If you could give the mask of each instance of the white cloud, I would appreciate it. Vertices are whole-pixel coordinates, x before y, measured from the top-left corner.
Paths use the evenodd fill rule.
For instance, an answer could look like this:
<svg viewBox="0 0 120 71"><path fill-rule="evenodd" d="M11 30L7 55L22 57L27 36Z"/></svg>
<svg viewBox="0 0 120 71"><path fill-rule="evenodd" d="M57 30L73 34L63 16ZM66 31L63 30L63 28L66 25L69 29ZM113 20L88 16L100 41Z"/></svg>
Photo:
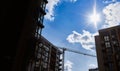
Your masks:
<svg viewBox="0 0 120 71"><path fill-rule="evenodd" d="M74 3L78 0L62 0L68 2Z"/></svg>
<svg viewBox="0 0 120 71"><path fill-rule="evenodd" d="M120 2L115 2L117 3L112 3L107 6L103 9L103 13L105 16L105 25L102 27L105 28L118 25L120 24Z"/></svg>
<svg viewBox="0 0 120 71"><path fill-rule="evenodd" d="M74 2L73 3L77 1L78 0L70 0L70 2Z"/></svg>
<svg viewBox="0 0 120 71"><path fill-rule="evenodd" d="M52 21L55 19L54 8L57 6L60 1L61 0L48 0L48 5L47 3L46 8L47 14L45 15L45 19ZM63 0L63 1L75 3L77 0Z"/></svg>
<svg viewBox="0 0 120 71"><path fill-rule="evenodd" d="M71 61L67 60L64 65L65 70L70 71L72 71L72 67L73 63Z"/></svg>
<svg viewBox="0 0 120 71"><path fill-rule="evenodd" d="M105 4L116 2L118 0L103 0L103 3L107 3Z"/></svg>
<svg viewBox="0 0 120 71"><path fill-rule="evenodd" d="M51 21L54 20L54 10L55 6L57 6L59 2L59 0L48 0L48 4L46 6L47 14L45 15L45 19L47 19Z"/></svg>
<svg viewBox="0 0 120 71"><path fill-rule="evenodd" d="M96 33L90 33L89 31L83 30L82 32L84 33L81 34L75 31L73 31L73 33L68 36L66 40L68 40L68 42L73 43L80 43L84 49L91 50L95 47L94 35L95 37Z"/></svg>
<svg viewBox="0 0 120 71"><path fill-rule="evenodd" d="M89 64L89 66L88 64L89 68L97 68L97 65L93 64Z"/></svg>

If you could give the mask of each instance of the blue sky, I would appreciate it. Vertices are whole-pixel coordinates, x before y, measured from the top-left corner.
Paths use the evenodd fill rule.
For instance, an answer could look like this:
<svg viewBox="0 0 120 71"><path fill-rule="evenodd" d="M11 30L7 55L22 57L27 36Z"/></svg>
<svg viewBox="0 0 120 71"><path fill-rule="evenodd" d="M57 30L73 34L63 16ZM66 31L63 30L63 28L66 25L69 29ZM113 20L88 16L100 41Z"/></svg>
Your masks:
<svg viewBox="0 0 120 71"><path fill-rule="evenodd" d="M75 50L86 53L96 55L95 47L94 36L98 34L98 30L100 29L107 28L113 26L119 25L120 23L120 4L119 0L48 0L48 5L47 3L46 10L47 14L45 16L44 23L45 27L42 32L42 35L52 43L57 46L62 47L63 47ZM65 54L65 69L68 69L65 71L88 71L89 68L93 68L97 67L97 60L95 57L91 57L78 54L66 51ZM93 18L93 13L95 16L99 15L99 21L97 22L95 22L96 18ZM94 19L94 21L91 20ZM91 16L92 14L92 18Z"/></svg>

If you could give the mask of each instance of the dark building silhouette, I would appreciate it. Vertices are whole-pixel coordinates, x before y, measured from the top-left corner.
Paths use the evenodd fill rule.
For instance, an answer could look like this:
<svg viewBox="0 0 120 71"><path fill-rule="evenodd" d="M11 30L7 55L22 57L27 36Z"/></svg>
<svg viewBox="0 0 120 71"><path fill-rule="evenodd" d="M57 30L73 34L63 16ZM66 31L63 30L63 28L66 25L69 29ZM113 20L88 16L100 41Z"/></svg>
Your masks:
<svg viewBox="0 0 120 71"><path fill-rule="evenodd" d="M92 68L90 69L88 70L90 71L99 71L98 68Z"/></svg>
<svg viewBox="0 0 120 71"><path fill-rule="evenodd" d="M45 43L43 44L48 46L47 47L50 45L50 47L48 47L52 50L53 50L52 52L54 52L54 48L56 54L52 55L51 53L49 55L53 56L53 59L57 60L52 63L56 64L56 67L54 66L53 67L49 65L47 67L50 68L49 71L56 71L54 70L56 69L52 69L54 67L56 68L58 63L54 63L56 62L60 59L55 57L58 57L60 51L55 47L52 44L48 44L48 40L47 42L42 39L44 39L41 35L42 28L44 28L43 21L45 13L45 7L47 3L47 0L4 0L0 2L0 19L1 37L1 41L0 58L1 70L6 71L27 71L30 69L29 65L31 61L32 61L36 62L33 64L37 65L37 63L36 63L38 58L36 56L38 55L36 50L38 46L42 43ZM42 71L48 71L48 70L44 69L45 68L45 67L41 68L37 69L35 65L33 69L33 71L40 71L40 70L38 69L43 69ZM51 61L48 62L52 62L52 60L52 58L47 58L51 60ZM44 54L43 52L40 53ZM43 48L42 46L41 48ZM41 61L42 63L42 60Z"/></svg>
<svg viewBox="0 0 120 71"><path fill-rule="evenodd" d="M99 71L120 71L120 26L115 26L113 27L112 27L104 29L99 30L99 35L97 36L95 36L96 48L98 63L98 65Z"/></svg>

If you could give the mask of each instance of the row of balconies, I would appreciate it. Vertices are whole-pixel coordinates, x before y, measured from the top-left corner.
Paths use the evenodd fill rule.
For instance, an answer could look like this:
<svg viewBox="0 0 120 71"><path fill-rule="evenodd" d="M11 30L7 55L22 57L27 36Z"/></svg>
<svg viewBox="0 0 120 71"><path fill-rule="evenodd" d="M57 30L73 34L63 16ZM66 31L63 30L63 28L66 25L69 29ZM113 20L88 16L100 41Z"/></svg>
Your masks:
<svg viewBox="0 0 120 71"><path fill-rule="evenodd" d="M34 21L35 21L35 23L37 24L38 28L36 28L36 30L40 30L40 28L44 28L44 25L43 24L44 15L46 14L45 9L47 3L49 2L47 0L40 0L40 5L37 6L34 12ZM37 37L41 37L39 36L40 33L39 31L36 31L37 34ZM39 28L39 27L41 27Z"/></svg>
<svg viewBox="0 0 120 71"><path fill-rule="evenodd" d="M43 3L42 0L41 0L41 3L40 6L36 7L35 11L34 11L34 20L37 25L37 27L36 27L36 32L35 32L35 35L36 35L37 39L40 37L41 34L39 30L41 29L44 28L44 25L43 25L43 18L46 13L45 13L45 7L47 2L47 0L43 0ZM43 62L43 64L45 64L45 63L47 64L46 62L48 62L48 57L47 56L43 56L43 52L45 52L46 53L45 50L44 51L42 51L43 49L41 49L43 46L42 44L40 45L38 44L36 45L37 46L36 53L37 53L35 58L35 71L39 71L39 67L40 67L40 65L42 65L42 62ZM46 69L40 68L43 69L42 71ZM47 58L47 61L46 58ZM45 2L45 3L44 3ZM37 42L38 42L38 41ZM44 65L43 65L44 66Z"/></svg>

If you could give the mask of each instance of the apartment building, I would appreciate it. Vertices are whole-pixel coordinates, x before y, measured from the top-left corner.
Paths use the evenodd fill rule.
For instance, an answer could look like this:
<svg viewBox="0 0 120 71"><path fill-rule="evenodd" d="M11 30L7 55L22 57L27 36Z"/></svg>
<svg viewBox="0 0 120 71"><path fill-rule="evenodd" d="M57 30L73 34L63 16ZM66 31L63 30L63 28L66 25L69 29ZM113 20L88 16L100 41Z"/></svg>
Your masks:
<svg viewBox="0 0 120 71"><path fill-rule="evenodd" d="M95 36L96 50L97 54L98 66L99 71L120 71L120 25L112 27L99 30L99 35Z"/></svg>
<svg viewBox="0 0 120 71"><path fill-rule="evenodd" d="M42 36L41 37L38 42L39 44L40 45L36 45L35 54L35 55L30 58L29 61L28 68L27 66L28 71L61 71L62 69L62 57L61 59L62 54L61 50L55 46Z"/></svg>

